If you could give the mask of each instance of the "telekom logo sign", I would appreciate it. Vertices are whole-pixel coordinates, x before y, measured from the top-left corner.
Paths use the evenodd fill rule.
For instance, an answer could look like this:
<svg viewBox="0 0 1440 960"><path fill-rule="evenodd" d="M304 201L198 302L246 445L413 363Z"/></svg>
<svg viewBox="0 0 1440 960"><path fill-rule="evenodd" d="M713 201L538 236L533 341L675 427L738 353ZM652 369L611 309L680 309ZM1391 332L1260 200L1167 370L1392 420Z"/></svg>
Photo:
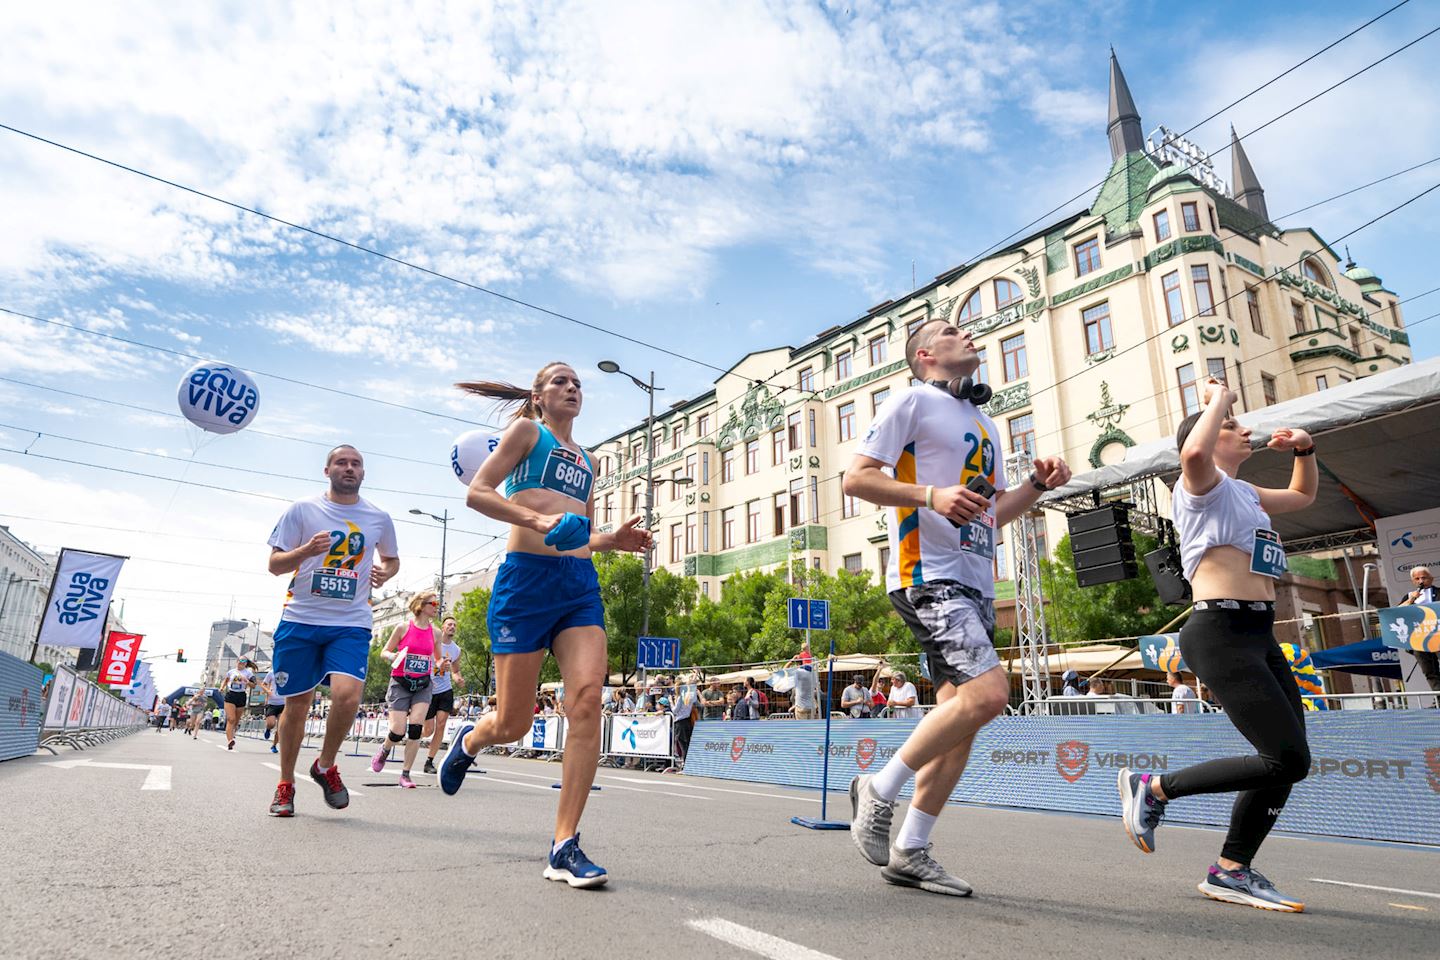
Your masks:
<svg viewBox="0 0 1440 960"><path fill-rule="evenodd" d="M112 630L108 637L99 668L99 682L104 684L126 686L130 684L134 665L137 659L143 635L124 633Z"/></svg>

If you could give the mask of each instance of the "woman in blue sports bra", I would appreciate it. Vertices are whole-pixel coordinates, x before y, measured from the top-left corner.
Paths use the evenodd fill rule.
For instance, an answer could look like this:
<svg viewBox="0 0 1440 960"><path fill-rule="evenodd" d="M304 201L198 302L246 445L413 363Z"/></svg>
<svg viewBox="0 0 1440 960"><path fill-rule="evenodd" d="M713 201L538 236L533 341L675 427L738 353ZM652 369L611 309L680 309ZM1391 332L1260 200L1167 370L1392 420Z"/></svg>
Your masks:
<svg viewBox="0 0 1440 960"><path fill-rule="evenodd" d="M511 524L506 555L494 582L487 618L496 671L496 710L460 728L438 776L444 793L455 794L482 747L515 741L531 729L539 674L547 650L555 656L567 693L567 726L562 783L553 842L544 876L577 887L603 886L609 876L579 849L578 825L593 782L600 750L601 698L608 665L604 612L591 555L597 551L644 552L653 541L636 516L611 533L592 533L594 471L589 455L572 439L572 427L582 408L581 384L573 368L560 362L542 367L529 389L497 381L460 382L459 389L508 404L519 404L497 446L478 471L467 493L467 504L487 517Z"/></svg>

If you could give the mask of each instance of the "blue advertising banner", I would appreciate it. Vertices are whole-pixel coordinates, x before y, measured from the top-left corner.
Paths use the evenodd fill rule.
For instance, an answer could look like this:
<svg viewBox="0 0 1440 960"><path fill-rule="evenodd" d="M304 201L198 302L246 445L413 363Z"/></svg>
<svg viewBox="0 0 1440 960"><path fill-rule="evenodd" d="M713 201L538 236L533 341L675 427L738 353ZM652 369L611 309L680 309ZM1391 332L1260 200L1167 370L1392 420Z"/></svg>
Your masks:
<svg viewBox="0 0 1440 960"><path fill-rule="evenodd" d="M1380 629L1381 638L1388 647L1405 650L1440 653L1440 604L1415 604L1401 607L1386 608L1379 611Z"/></svg>
<svg viewBox="0 0 1440 960"><path fill-rule="evenodd" d="M0 761L33 755L37 749L45 710L44 685L44 671L7 653L0 653Z"/></svg>
<svg viewBox="0 0 1440 960"><path fill-rule="evenodd" d="M1186 669L1178 644L1179 633L1169 633L1158 635L1152 635L1139 638L1138 645L1145 666L1152 669L1178 673Z"/></svg>
<svg viewBox="0 0 1440 960"><path fill-rule="evenodd" d="M984 727L976 737L968 768L950 801L1118 816L1117 775L1120 768L1163 773L1219 757L1254 753L1222 714L1174 716L1001 717ZM1440 711L1427 710L1309 713L1305 719L1312 753L1311 775L1296 786L1278 822L1279 829L1319 835L1440 844ZM825 723L818 721L703 721L696 724L685 768L685 774L816 788L820 785ZM828 787L844 792L855 775L877 771L900 748L917 720L833 720ZM1169 822L1215 825L1228 824L1234 794L1188 797L1171 803L1166 815Z"/></svg>

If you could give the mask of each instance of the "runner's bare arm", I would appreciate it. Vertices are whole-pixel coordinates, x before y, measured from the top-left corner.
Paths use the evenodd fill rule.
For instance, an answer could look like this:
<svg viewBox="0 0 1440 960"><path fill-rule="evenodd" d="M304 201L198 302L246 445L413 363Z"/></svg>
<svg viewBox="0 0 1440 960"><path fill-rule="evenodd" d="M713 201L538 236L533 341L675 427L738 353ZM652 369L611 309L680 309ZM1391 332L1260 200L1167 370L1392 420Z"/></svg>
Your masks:
<svg viewBox="0 0 1440 960"><path fill-rule="evenodd" d="M1183 483L1187 492L1194 496L1204 496L1220 482L1220 475L1213 461L1214 450L1221 430L1238 396L1215 377L1206 380L1204 397L1205 409L1188 436L1180 453Z"/></svg>
<svg viewBox="0 0 1440 960"><path fill-rule="evenodd" d="M995 514L996 524L1003 527L1031 509L1043 493L1027 478L1021 484L998 493L995 498ZM1033 460L1033 477L1049 489L1054 489L1070 481L1071 472L1064 460L1058 457L1051 457Z"/></svg>
<svg viewBox="0 0 1440 960"><path fill-rule="evenodd" d="M372 565L370 581L372 589L382 586L397 574L400 566L400 558L396 557L390 557L380 556L377 562Z"/></svg>
<svg viewBox="0 0 1440 960"><path fill-rule="evenodd" d="M1284 489L1256 487L1263 509L1270 515L1292 512L1304 509L1313 503L1318 489L1318 467L1314 455L1295 457L1290 485ZM1267 446L1277 450L1304 450L1313 446L1313 440L1306 431L1299 429L1282 428L1274 431Z"/></svg>
<svg viewBox="0 0 1440 960"><path fill-rule="evenodd" d="M889 465L870 457L856 454L843 478L843 492L879 506L918 508L927 507L928 486L898 481L882 472ZM934 488L929 501L934 511L958 523L968 523L986 510L991 503L988 499L960 485Z"/></svg>
<svg viewBox="0 0 1440 960"><path fill-rule="evenodd" d="M330 548L330 535L326 532L316 532L309 541L292 550L284 551L274 547L268 561L269 572L275 576L294 573L305 559L326 553Z"/></svg>

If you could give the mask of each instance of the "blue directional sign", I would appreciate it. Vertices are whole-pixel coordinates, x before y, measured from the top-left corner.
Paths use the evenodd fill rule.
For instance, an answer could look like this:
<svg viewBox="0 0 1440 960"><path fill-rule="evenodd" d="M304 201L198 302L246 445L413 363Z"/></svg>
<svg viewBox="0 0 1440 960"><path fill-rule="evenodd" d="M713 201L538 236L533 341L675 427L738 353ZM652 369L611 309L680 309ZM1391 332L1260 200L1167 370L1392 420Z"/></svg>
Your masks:
<svg viewBox="0 0 1440 960"><path fill-rule="evenodd" d="M644 669L675 669L679 667L680 640L676 638L658 637L638 637L637 667Z"/></svg>
<svg viewBox="0 0 1440 960"><path fill-rule="evenodd" d="M790 629L828 630L830 625L829 608L829 600L808 600L804 598L788 598L788 624Z"/></svg>

